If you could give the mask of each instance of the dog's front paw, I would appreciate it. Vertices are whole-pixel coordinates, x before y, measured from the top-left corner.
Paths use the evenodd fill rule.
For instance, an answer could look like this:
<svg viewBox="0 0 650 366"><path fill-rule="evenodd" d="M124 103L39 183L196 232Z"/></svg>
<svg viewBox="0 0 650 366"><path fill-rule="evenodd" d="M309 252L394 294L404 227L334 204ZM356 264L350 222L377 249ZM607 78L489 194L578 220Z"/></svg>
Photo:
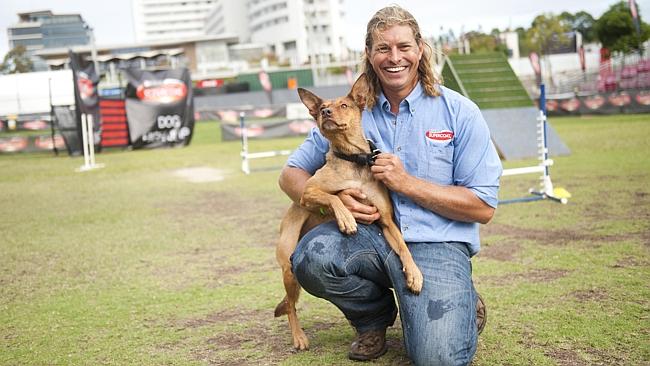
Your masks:
<svg viewBox="0 0 650 366"><path fill-rule="evenodd" d="M306 350L309 348L309 343L308 339L306 335L302 329L300 329L295 333L297 334L293 334L293 338L294 348L301 351Z"/></svg>
<svg viewBox="0 0 650 366"><path fill-rule="evenodd" d="M352 215L352 214L345 210L341 215L337 216L337 221L340 231L348 235L356 234L357 230L357 225L356 221Z"/></svg>
<svg viewBox="0 0 650 366"><path fill-rule="evenodd" d="M415 294L419 294L421 292L423 285L423 276L421 272L417 266L414 264L404 268L405 275L406 279L406 284L408 289Z"/></svg>

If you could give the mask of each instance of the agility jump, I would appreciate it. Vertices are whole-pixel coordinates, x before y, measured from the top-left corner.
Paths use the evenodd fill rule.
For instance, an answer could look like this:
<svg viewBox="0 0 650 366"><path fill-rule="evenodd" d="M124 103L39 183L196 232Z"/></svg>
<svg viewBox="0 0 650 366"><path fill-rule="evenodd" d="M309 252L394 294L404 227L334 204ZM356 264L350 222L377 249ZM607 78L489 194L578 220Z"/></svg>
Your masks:
<svg viewBox="0 0 650 366"><path fill-rule="evenodd" d="M241 168L243 172L247 175L251 173L250 160L254 159L267 158L279 156L287 156L291 154L292 150L280 150L259 152L253 153L249 153L248 148L248 133L247 128L245 122L245 113L241 111L239 115L240 119L241 142L242 146L241 153L240 153L242 160Z"/></svg>
<svg viewBox="0 0 650 366"><path fill-rule="evenodd" d="M542 173L540 180L541 189L538 191L532 188L528 191L532 196L503 200L498 203L502 204L506 204L535 201L549 199L564 204L568 204L568 198L572 195L563 188L554 188L550 174L550 166L553 165L553 160L549 158L549 152L547 138L547 124L546 107L545 86L541 83L540 90L539 106L540 105L539 115L537 119L538 123L538 139L539 165L527 167L508 169L504 169L502 176L507 176L537 173Z"/></svg>

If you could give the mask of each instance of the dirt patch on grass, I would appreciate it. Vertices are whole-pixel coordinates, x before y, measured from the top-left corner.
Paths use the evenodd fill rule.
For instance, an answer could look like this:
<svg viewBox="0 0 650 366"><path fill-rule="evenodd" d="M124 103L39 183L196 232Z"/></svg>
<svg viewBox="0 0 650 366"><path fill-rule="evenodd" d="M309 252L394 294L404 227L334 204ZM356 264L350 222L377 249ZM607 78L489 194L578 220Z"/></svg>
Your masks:
<svg viewBox="0 0 650 366"><path fill-rule="evenodd" d="M204 166L200 167L196 167L177 169L172 172L175 176L183 179L193 183L202 183L222 181L226 173L225 171Z"/></svg>
<svg viewBox="0 0 650 366"><path fill-rule="evenodd" d="M260 310L236 309L228 309L210 314L204 317L187 319L178 321L176 325L177 329L197 328L210 325L230 323L235 324L241 322L246 322L252 320L260 321L271 316L272 316L272 311L265 312Z"/></svg>
<svg viewBox="0 0 650 366"><path fill-rule="evenodd" d="M608 300L610 297L606 290L597 288L591 288L593 289L578 290L573 292L568 295L569 298L573 298L581 302L596 302Z"/></svg>
<svg viewBox="0 0 650 366"><path fill-rule="evenodd" d="M528 348L532 348L541 349L545 356L550 358L555 361L557 365L564 366L586 366L599 365L599 366L624 364L620 358L606 353L606 352L589 347L585 349L584 347L572 348L571 345L550 345L546 343L535 342L536 336L531 330L525 330L522 339L520 343L525 345Z"/></svg>
<svg viewBox="0 0 650 366"><path fill-rule="evenodd" d="M518 283L545 283L555 281L568 275L571 271L564 270L538 269L534 269L529 271L496 276L481 276L480 280L481 283L497 285L498 286L506 286Z"/></svg>
<svg viewBox="0 0 650 366"><path fill-rule="evenodd" d="M279 363L287 357L295 352L292 346L290 333L286 322L274 321L272 309L267 311L248 309L226 309L201 317L177 320L172 323L176 331L186 331L206 327L215 327L216 333L190 351L192 358L210 365L274 365ZM333 326L321 323L320 327L324 329ZM178 343L177 347L185 346Z"/></svg>
<svg viewBox="0 0 650 366"><path fill-rule="evenodd" d="M631 256L627 256L619 260L613 265L610 267L615 268L623 268L642 267L649 266L650 264L649 262L636 257Z"/></svg>
<svg viewBox="0 0 650 366"><path fill-rule="evenodd" d="M156 265L147 262L142 265L151 267L150 271L153 277L157 279L161 286L168 289L181 290L191 286L201 285L207 288L215 288L226 285L241 283L243 276L274 271L278 268L271 245L267 253L265 250L252 250L253 253L260 252L259 256L251 255L246 259L237 257L238 251L233 252L233 248L227 247L215 246L207 249L199 248L170 253L164 263ZM246 247L243 243L239 248Z"/></svg>
<svg viewBox="0 0 650 366"><path fill-rule="evenodd" d="M547 245L564 246L576 242L595 242L618 241L623 240L621 236L612 236L596 235L576 230L562 229L552 230L542 229L522 228L505 224L493 223L489 225L481 226L481 236L499 235L507 237L502 242L513 244L523 241L532 241L542 245Z"/></svg>
<svg viewBox="0 0 650 366"><path fill-rule="evenodd" d="M553 348L545 351L544 353L546 356L552 358L558 365L563 366L590 366L591 364L586 361L575 351L570 349L560 348Z"/></svg>
<svg viewBox="0 0 650 366"><path fill-rule="evenodd" d="M574 349L556 347L548 349L544 353L546 356L552 358L558 365L565 366L599 366L620 365L627 364L626 360L616 355L611 354L605 351L589 347L572 350ZM579 353L585 354L584 356Z"/></svg>
<svg viewBox="0 0 650 366"><path fill-rule="evenodd" d="M231 238L222 238L219 244L231 246L238 246L242 244L260 246L273 246L278 235L280 222L289 205L288 201L277 200L259 195L253 196L245 196L222 192L205 192L193 201L160 207L174 217L174 221L183 226L185 230L190 230L195 227L203 229L207 227L212 227L222 229L241 230L246 241L242 243L236 240L225 240Z"/></svg>
<svg viewBox="0 0 650 366"><path fill-rule="evenodd" d="M505 243L501 244L495 244L487 246L482 246L479 257L501 261L515 261L522 249L520 245L515 243Z"/></svg>

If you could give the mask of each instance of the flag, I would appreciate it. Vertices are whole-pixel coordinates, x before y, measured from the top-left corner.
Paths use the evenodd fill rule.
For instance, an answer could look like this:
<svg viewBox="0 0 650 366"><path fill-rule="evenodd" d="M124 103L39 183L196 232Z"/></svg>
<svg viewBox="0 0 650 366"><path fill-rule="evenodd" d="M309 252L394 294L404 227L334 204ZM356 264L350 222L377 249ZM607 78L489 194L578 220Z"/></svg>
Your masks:
<svg viewBox="0 0 650 366"><path fill-rule="evenodd" d="M259 81L262 86L263 89L265 90L271 104L273 103L272 88L272 84L269 76L268 73L263 70L261 70L258 74Z"/></svg>
<svg viewBox="0 0 650 366"><path fill-rule="evenodd" d="M580 45L579 49L578 49L580 64L582 70L583 72L587 69L586 68L585 51L583 45Z"/></svg>
<svg viewBox="0 0 650 366"><path fill-rule="evenodd" d="M629 4L630 10L633 20L634 25L638 36L640 37L640 24L637 9L635 0L629 0Z"/></svg>
<svg viewBox="0 0 650 366"><path fill-rule="evenodd" d="M98 90L99 76L92 62L88 62L80 55L69 50L68 55L73 77L73 83L75 98L75 124L74 129L66 130L61 130L70 155L76 155L81 154L82 148L80 142L82 141L81 116L83 114L93 115L93 128L94 132L93 141L98 150L101 140L101 127L99 109L99 99Z"/></svg>

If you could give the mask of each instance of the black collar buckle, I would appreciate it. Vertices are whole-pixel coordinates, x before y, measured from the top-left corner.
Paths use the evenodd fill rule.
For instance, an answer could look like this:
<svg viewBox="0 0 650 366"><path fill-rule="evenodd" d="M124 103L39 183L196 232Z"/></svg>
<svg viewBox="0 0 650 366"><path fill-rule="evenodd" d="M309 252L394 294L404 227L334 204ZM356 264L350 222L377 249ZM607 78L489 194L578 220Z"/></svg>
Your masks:
<svg viewBox="0 0 650 366"><path fill-rule="evenodd" d="M368 139L367 141L369 145L371 152L370 154L354 154L348 155L335 151L334 152L335 156L344 160L352 162L362 166L373 166L377 157L382 151L378 149L373 141Z"/></svg>

